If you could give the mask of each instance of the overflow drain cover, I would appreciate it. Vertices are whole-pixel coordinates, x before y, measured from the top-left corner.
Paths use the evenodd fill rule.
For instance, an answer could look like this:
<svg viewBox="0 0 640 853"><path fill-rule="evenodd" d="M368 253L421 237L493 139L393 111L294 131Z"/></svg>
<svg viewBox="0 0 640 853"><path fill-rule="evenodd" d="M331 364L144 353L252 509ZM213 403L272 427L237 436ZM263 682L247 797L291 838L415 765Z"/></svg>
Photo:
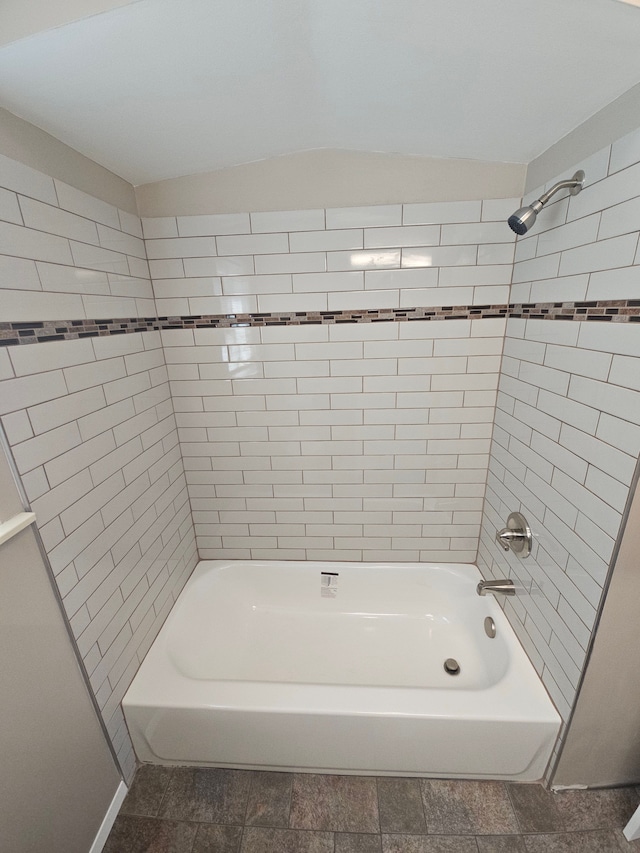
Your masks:
<svg viewBox="0 0 640 853"><path fill-rule="evenodd" d="M460 672L460 667L457 661L452 658L447 658L444 663L444 670L450 675L458 675Z"/></svg>

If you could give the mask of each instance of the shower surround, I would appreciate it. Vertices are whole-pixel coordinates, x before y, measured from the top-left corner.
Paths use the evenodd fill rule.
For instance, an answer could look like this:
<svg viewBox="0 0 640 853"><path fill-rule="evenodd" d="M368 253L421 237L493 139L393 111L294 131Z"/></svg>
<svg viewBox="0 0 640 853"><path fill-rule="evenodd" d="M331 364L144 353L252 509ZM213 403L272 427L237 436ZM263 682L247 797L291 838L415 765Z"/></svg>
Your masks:
<svg viewBox="0 0 640 853"><path fill-rule="evenodd" d="M580 196L548 205L531 234L516 244L504 220L522 201L511 199L267 213L150 218L141 225L136 217L3 157L0 200L1 303L0 346L0 414L27 494L32 502L68 617L126 774L134 762L118 703L196 561L194 523L201 557L473 562L480 537L479 565L486 577L511 572L522 588L505 610L566 722L640 447L638 261L640 135L636 132L574 167L586 170L587 186ZM539 538L526 564L502 553L492 539L511 509L523 510Z"/></svg>

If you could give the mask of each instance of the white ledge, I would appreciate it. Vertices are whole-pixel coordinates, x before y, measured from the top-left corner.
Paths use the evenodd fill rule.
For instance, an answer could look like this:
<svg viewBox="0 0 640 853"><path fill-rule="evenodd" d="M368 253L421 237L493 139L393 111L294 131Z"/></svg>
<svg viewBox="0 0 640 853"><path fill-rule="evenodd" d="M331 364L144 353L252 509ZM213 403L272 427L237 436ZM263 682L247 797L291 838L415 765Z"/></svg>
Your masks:
<svg viewBox="0 0 640 853"><path fill-rule="evenodd" d="M16 515L7 521L0 524L0 545L12 538L12 537L35 521L35 514L32 512L24 512Z"/></svg>

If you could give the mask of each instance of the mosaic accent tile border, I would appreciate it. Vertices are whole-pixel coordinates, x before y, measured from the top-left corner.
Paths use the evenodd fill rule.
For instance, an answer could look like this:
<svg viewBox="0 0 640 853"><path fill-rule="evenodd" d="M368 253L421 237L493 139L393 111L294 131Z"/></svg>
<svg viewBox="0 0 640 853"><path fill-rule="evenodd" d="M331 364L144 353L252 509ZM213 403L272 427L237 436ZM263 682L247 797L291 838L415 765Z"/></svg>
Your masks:
<svg viewBox="0 0 640 853"><path fill-rule="evenodd" d="M426 321L442 321L462 319L481 319L505 317L578 321L640 322L640 299L634 300L603 300L599 301L484 305L480 306L451 306L310 312L291 312L160 317L42 321L0 323L0 346L10 346L93 337L99 337L167 329L224 328L254 326L312 325L325 324Z"/></svg>

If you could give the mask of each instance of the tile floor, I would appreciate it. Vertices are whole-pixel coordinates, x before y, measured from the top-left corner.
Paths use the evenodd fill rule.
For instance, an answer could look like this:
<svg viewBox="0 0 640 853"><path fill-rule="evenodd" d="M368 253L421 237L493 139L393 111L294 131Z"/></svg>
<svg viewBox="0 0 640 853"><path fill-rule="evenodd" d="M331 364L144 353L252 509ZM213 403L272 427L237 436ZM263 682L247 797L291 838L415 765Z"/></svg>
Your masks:
<svg viewBox="0 0 640 853"><path fill-rule="evenodd" d="M494 782L300 774L217 769L145 767L140 767L106 844L103 853L622 853L640 850L640 842L627 843L621 830L640 802L640 787L551 793L540 786Z"/></svg>

